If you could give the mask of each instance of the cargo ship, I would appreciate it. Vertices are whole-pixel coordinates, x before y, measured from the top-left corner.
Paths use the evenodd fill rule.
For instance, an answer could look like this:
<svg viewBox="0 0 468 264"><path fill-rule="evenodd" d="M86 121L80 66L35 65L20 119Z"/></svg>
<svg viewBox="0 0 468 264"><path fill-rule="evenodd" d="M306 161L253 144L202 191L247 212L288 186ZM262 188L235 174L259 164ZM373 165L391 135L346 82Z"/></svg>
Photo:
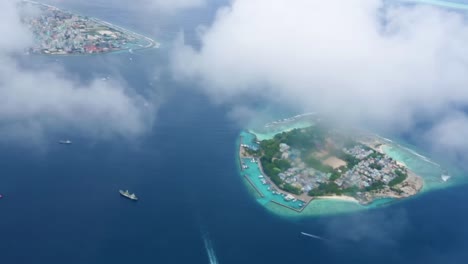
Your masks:
<svg viewBox="0 0 468 264"><path fill-rule="evenodd" d="M138 199L135 194L130 194L128 190L124 191L123 190L119 190L119 193L123 196L127 198L135 201L138 200Z"/></svg>

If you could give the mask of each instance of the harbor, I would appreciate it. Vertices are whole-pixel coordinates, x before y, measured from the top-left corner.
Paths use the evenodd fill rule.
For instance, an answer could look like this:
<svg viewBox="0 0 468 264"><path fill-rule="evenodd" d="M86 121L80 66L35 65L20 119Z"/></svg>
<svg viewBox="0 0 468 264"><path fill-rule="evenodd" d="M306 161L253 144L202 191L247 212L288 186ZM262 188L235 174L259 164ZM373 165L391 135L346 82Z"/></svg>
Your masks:
<svg viewBox="0 0 468 264"><path fill-rule="evenodd" d="M239 163L241 174L255 191L259 195L258 202L264 205L270 203L285 208L289 209L298 213L302 212L313 199L312 197L308 197L305 195L298 196L287 193L279 189L269 178L264 172L259 161L245 153L242 149L247 147L254 149L258 148L255 136L247 132L242 132L240 137L239 152Z"/></svg>
<svg viewBox="0 0 468 264"><path fill-rule="evenodd" d="M35 42L33 46L28 49L28 53L33 54L60 55L71 55L100 54L105 53L127 51L132 54L134 50L140 50L160 47L158 43L150 38L143 35L99 19L86 16L82 16L53 6L32 1L22 1L20 7L25 10L34 8L38 14L37 16L25 16L22 18L26 26L30 29L34 36Z"/></svg>

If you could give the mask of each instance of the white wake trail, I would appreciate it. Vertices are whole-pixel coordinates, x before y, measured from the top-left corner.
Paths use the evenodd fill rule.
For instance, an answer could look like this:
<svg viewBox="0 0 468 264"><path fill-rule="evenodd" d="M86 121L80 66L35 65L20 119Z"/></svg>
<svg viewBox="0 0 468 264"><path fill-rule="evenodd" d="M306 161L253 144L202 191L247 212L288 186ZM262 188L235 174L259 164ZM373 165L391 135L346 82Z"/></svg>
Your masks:
<svg viewBox="0 0 468 264"><path fill-rule="evenodd" d="M209 263L212 264L218 264L218 260L217 260L213 246L210 239L209 238L207 234L204 234L203 237L206 251L209 259Z"/></svg>

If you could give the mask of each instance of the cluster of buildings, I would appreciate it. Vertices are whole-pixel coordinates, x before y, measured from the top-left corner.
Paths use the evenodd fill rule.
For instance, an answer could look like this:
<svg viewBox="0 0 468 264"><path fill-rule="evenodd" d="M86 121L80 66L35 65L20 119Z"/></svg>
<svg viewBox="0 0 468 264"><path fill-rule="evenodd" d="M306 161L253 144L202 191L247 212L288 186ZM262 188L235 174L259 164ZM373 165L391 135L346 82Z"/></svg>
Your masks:
<svg viewBox="0 0 468 264"><path fill-rule="evenodd" d="M360 189L364 189L371 186L376 182L380 182L386 185L398 175L394 174L396 170L404 171L405 168L389 157L383 154L373 155L376 151L357 145L349 149L343 149L343 151L359 160L359 163L349 170L343 171L336 169L342 175L334 181L341 189L356 187ZM302 190L304 192L308 192L323 183L331 183L330 179L331 173L327 173L308 167L301 159L300 151L290 148L287 144L281 143L280 145L281 159L287 159L290 163L292 167L278 174L282 181Z"/></svg>
<svg viewBox="0 0 468 264"><path fill-rule="evenodd" d="M303 192L307 192L319 186L319 184L329 182L330 173L325 173L320 171L313 168L308 168L302 160L300 151L295 149L291 149L287 144L281 143L280 146L280 150L283 159L287 159L291 163L291 167L278 175L283 181L303 191Z"/></svg>
<svg viewBox="0 0 468 264"><path fill-rule="evenodd" d="M33 53L56 54L78 54L101 53L115 50L126 49L127 44L135 42L137 39L133 36L105 25L89 18L73 14L50 6L34 5L40 9L39 13L22 18L34 34L36 45L29 50Z"/></svg>
<svg viewBox="0 0 468 264"><path fill-rule="evenodd" d="M365 158L374 153L375 152L371 149L366 149L359 145L357 145L349 149L344 148L343 150L344 152L353 156L361 160Z"/></svg>
<svg viewBox="0 0 468 264"><path fill-rule="evenodd" d="M346 171L340 178L335 181L337 185L343 188L347 188L355 186L361 189L368 187L377 182L381 182L387 184L396 177L395 171L398 170L404 171L404 167L400 165L394 160L385 155L375 155L368 157L375 152L372 150L366 149L359 146L356 146L351 149L344 149L345 152L352 155L360 160L362 160L350 170Z"/></svg>

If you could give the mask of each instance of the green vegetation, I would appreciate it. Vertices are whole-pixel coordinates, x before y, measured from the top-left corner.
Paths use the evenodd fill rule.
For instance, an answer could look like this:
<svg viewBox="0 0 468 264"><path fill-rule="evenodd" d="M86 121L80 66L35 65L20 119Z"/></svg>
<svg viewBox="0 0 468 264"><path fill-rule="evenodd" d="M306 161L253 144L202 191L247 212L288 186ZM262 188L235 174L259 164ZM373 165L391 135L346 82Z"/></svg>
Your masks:
<svg viewBox="0 0 468 264"><path fill-rule="evenodd" d="M244 148L244 149L248 155L249 154L251 156L257 157L261 154L260 150L255 150L248 148Z"/></svg>
<svg viewBox="0 0 468 264"><path fill-rule="evenodd" d="M280 142L274 139L269 139L271 140L265 140L260 142L260 146L263 153L263 157L270 161L271 162L274 156L275 157L279 157L279 146Z"/></svg>
<svg viewBox="0 0 468 264"><path fill-rule="evenodd" d="M370 192L371 191L379 190L385 188L385 186L386 186L384 182L380 181L376 181L374 182L370 185L371 186L365 188L365 190Z"/></svg>
<svg viewBox="0 0 468 264"><path fill-rule="evenodd" d="M288 192L298 195L302 194L302 193L301 189L298 188L290 184L286 183L282 186L282 189Z"/></svg>
<svg viewBox="0 0 468 264"><path fill-rule="evenodd" d="M282 133L275 135L274 139L279 143L284 143L296 149L305 150L309 151L322 148L327 135L327 128L320 126L312 126L312 127L301 129L295 129L291 131Z"/></svg>
<svg viewBox="0 0 468 264"><path fill-rule="evenodd" d="M347 167L348 169L352 169L355 166L360 162L360 160L353 156L349 154L343 152L343 153L340 158L347 162Z"/></svg>
<svg viewBox="0 0 468 264"><path fill-rule="evenodd" d="M281 179L278 175L281 171L279 168L275 167L275 165L269 161L264 158L266 157L262 157L261 160L264 172L265 172L277 186L281 185L283 181Z"/></svg>
<svg viewBox="0 0 468 264"><path fill-rule="evenodd" d="M391 187L390 189L395 192L399 194L402 194L404 192L402 190L394 187Z"/></svg>
<svg viewBox="0 0 468 264"><path fill-rule="evenodd" d="M379 159L379 160L383 158L383 155L380 153L374 151L373 153L368 156L370 158Z"/></svg>
<svg viewBox="0 0 468 264"><path fill-rule="evenodd" d="M332 195L341 195L343 192L337 184L333 182L329 182L331 183L321 183L316 189L312 189L308 194L311 196L315 196Z"/></svg>
<svg viewBox="0 0 468 264"><path fill-rule="evenodd" d="M373 169L381 170L383 167L382 165L375 163L373 163L368 166Z"/></svg>
<svg viewBox="0 0 468 264"><path fill-rule="evenodd" d="M263 155L260 160L264 171L277 186L282 189L291 193L296 194L301 194L301 190L289 184L284 184L278 174L292 167L289 161L283 159L279 159L279 143L275 138L270 140L265 140L260 143L261 150L263 151Z"/></svg>
<svg viewBox="0 0 468 264"><path fill-rule="evenodd" d="M408 176L407 172L402 172L402 171L397 169L393 172L398 176L389 182L389 186L391 186L392 187L401 183L405 180L406 180L407 176Z"/></svg>
<svg viewBox="0 0 468 264"><path fill-rule="evenodd" d="M389 164L387 155L374 151L369 147L358 142L352 138L323 126L316 125L308 128L298 129L278 134L271 139L261 141L259 151L248 151L249 154L258 156L264 171L279 188L287 192L298 195L302 193L301 189L282 180L279 174L295 166L298 174L292 173L291 177L299 177L301 183L314 188L307 193L311 196L338 195L348 195L363 199L359 193L371 192L381 190L385 190L389 187L394 192L401 194L402 192L399 188L393 187L404 181L408 175L406 169L398 169L394 171L396 177L388 183L376 179L372 169L381 170ZM344 148L350 149L356 147L366 151L371 151L369 156L361 160L353 155L345 152ZM336 169L324 163L325 159L335 157L347 163ZM280 150L281 142L291 147L290 158L282 159L283 154ZM351 171L350 174L344 174L357 166L363 160L368 160L368 164L361 164L359 169ZM367 182L372 182L369 187L362 188ZM319 172L310 172L310 167ZM358 149L358 153L363 154L364 152ZM346 179L339 180L345 175Z"/></svg>
<svg viewBox="0 0 468 264"><path fill-rule="evenodd" d="M334 181L340 178L342 174L337 171L333 171L329 179L330 181Z"/></svg>
<svg viewBox="0 0 468 264"><path fill-rule="evenodd" d="M289 161L288 160L280 159L275 159L273 163L274 165L282 171L284 171L292 167L291 166L291 165Z"/></svg>
<svg viewBox="0 0 468 264"><path fill-rule="evenodd" d="M307 158L304 161L308 166L325 173L333 173L334 171L334 170L331 166L325 165L319 160L311 156Z"/></svg>
<svg viewBox="0 0 468 264"><path fill-rule="evenodd" d="M348 196L353 196L358 192L361 190L356 186L352 186L352 187L347 188L343 190L343 194L350 195Z"/></svg>

